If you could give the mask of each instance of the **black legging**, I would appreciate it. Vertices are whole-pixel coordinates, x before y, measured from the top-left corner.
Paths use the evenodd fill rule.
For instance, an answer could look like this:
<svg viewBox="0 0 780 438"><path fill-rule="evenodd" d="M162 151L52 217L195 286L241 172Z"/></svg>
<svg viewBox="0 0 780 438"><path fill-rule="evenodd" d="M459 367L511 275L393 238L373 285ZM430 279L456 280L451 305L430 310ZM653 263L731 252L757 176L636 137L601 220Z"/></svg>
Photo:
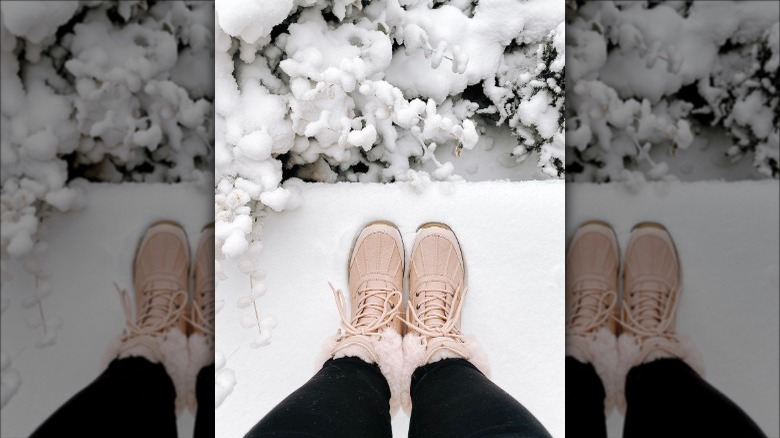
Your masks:
<svg viewBox="0 0 780 438"><path fill-rule="evenodd" d="M661 359L634 367L627 374L625 387L627 407L624 425L624 437L688 437L699 436L750 437L765 437L765 435L746 413L679 359ZM570 357L566 357L566 432L569 437L606 437L606 428L604 416L604 388L592 365L582 363Z"/></svg>
<svg viewBox="0 0 780 438"><path fill-rule="evenodd" d="M177 438L175 406L176 392L172 381L161 364L156 364L138 356L113 360L104 372L93 382L70 399L33 432L32 438L73 436L84 437L94 436L133 437L149 436ZM196 384L196 395L200 408L195 421L194 438L214 437L214 412L213 408L214 364L200 370Z"/></svg>
<svg viewBox="0 0 780 438"><path fill-rule="evenodd" d="M377 365L368 363L356 358L346 357L327 361L319 372L305 384L282 401L252 428L246 437L392 437L389 410L390 389ZM446 359L419 368L413 373L410 391L413 405L408 437L452 438L464 437L549 437L550 435L536 418L518 402L492 382L467 361L462 359Z"/></svg>

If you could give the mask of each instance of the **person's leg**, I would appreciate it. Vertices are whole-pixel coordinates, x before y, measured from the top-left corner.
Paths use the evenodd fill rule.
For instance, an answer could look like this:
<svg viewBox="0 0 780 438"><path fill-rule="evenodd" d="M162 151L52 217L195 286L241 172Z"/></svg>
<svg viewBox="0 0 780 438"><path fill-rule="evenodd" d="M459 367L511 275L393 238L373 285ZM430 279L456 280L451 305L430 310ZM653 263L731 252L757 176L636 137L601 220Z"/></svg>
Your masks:
<svg viewBox="0 0 780 438"><path fill-rule="evenodd" d="M330 359L325 363L320 371L305 384L282 401L252 428L246 437L387 437L392 437L389 411L390 389L385 378L376 364L370 364L357 357L345 357L337 359Z"/></svg>
<svg viewBox="0 0 780 438"><path fill-rule="evenodd" d="M607 436L604 403L606 394L604 386L593 365L581 362L572 357L566 356L566 421L567 431L570 436L578 436L598 438Z"/></svg>
<svg viewBox="0 0 780 438"><path fill-rule="evenodd" d="M616 336L617 330L617 296L619 264L619 252L616 234L609 224L601 221L588 221L578 227L569 244L566 261L566 428L570 436L597 437L606 437L606 414L614 405L611 377L617 362Z"/></svg>
<svg viewBox="0 0 780 438"><path fill-rule="evenodd" d="M409 429L409 437L445 437L449 438L462 437L549 437L550 435L538 420L520 403L492 382L473 365L465 359L445 359L417 368L413 373L410 392L412 401L412 410Z"/></svg>
<svg viewBox="0 0 780 438"><path fill-rule="evenodd" d="M332 288L342 324L338 335L330 340L330 357L316 375L280 403L251 429L246 437L389 437L393 435L390 424L391 390L388 381L394 382L401 361L401 322L397 317L401 307L404 267L403 244L400 231L391 223L379 221L369 224L361 230L352 248L348 270L351 310L348 316L346 300L342 291Z"/></svg>
<svg viewBox="0 0 780 438"><path fill-rule="evenodd" d="M624 379L627 410L624 431L625 437L650 436L730 436L749 437L764 436L755 424L741 409L708 383L692 368L700 365L692 346L675 332L676 309L680 299L682 276L677 250L671 235L665 227L656 223L640 223L633 228L627 247L624 265L624 310L622 321L623 330L619 342L621 368L628 366Z"/></svg>
<svg viewBox="0 0 780 438"><path fill-rule="evenodd" d="M406 321L409 331L404 339L405 366L415 368L408 387L411 406L409 437L467 437L502 436L549 437L548 433L538 420L516 400L488 379L477 367L485 369L484 359L473 339L466 338L460 330L461 313L465 292L465 265L460 245L455 234L448 225L433 222L422 225L418 230L412 247L409 274L409 301Z"/></svg>
<svg viewBox="0 0 780 438"><path fill-rule="evenodd" d="M64 404L31 434L33 438L74 436L89 436L136 437L143 436L176 437L175 392L173 383L162 364L152 362L142 357L130 357L114 360L98 378Z"/></svg>
<svg viewBox="0 0 780 438"><path fill-rule="evenodd" d="M678 436L682 437L699 436L762 437L766 436L747 414L732 401L707 382L681 359L660 359L633 367L627 376L626 383L627 409L624 428L624 437L635 437Z"/></svg>
<svg viewBox="0 0 780 438"><path fill-rule="evenodd" d="M176 388L165 366L182 359L168 352L181 338L186 331L186 322L183 316L186 307L189 271L189 245L183 228L175 222L159 221L151 225L144 234L136 250L133 265L134 298L117 285L127 325L116 347L115 358L97 379L63 405L33 433L33 437L64 436L171 436L176 437ZM135 301L135 313L130 309Z"/></svg>
<svg viewBox="0 0 780 438"><path fill-rule="evenodd" d="M195 419L194 432L193 434L194 438L214 437L215 416L215 412L213 408L215 376L215 366L212 362L212 365L202 368L198 374L196 381L196 386L195 391L198 404L197 414Z"/></svg>

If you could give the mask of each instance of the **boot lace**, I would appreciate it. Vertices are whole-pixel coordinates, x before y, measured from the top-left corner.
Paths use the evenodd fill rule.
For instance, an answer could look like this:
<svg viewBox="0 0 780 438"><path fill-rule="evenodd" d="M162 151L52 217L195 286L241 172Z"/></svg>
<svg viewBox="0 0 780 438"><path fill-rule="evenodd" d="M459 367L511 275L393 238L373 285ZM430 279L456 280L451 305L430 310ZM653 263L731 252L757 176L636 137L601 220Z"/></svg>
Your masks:
<svg viewBox="0 0 780 438"><path fill-rule="evenodd" d="M606 324L611 320L617 319L614 313L617 300L617 295L608 282L599 277L580 278L573 286L571 290L571 296L574 303L571 313L571 319L566 330L576 334L583 334L593 332Z"/></svg>
<svg viewBox="0 0 780 438"><path fill-rule="evenodd" d="M130 295L115 282L113 282L119 294L126 320L126 327L124 336L125 340L138 336L154 336L163 334L176 325L179 319L184 313L188 292L175 288L160 286L161 282L154 280L167 280L163 278L151 278L146 283L142 291L143 300L136 314L138 319L132 319L132 305Z"/></svg>
<svg viewBox="0 0 780 438"><path fill-rule="evenodd" d="M185 317L189 324L195 329L207 334L213 339L215 332L215 296L214 289L208 288L204 288L199 297L198 303L193 302L189 317ZM210 281L204 283L214 285L213 277Z"/></svg>
<svg viewBox="0 0 780 438"><path fill-rule="evenodd" d="M190 317L186 318L189 323L192 327L213 337L215 333L214 314L215 316L215 302L213 290L212 293L203 294L200 306L193 305Z"/></svg>
<svg viewBox="0 0 780 438"><path fill-rule="evenodd" d="M627 329L634 332L638 336L644 338L652 337L676 340L676 334L670 329L679 301L679 291L659 279L638 279L637 284L642 285L631 289L632 307L624 300L622 310L623 314L622 325Z"/></svg>
<svg viewBox="0 0 780 438"><path fill-rule="evenodd" d="M417 296L422 295L423 297L415 307L409 299L406 316L403 320L407 325L420 334L425 345L432 338L448 338L453 341L460 343L464 343L464 337L456 325L460 317L465 296L467 292L465 288L458 299L458 294L448 292L445 288L426 288L422 287L416 292ZM441 348L446 348L462 356L463 352L443 344ZM452 304L448 305L448 298L452 298Z"/></svg>
<svg viewBox="0 0 780 438"><path fill-rule="evenodd" d="M345 297L341 290L336 288L329 282L329 286L333 292L342 325L336 340L337 346L334 352L353 345L365 347L356 337L361 336L376 335L381 328L391 323L398 314L399 308L393 305L391 300L398 295L400 303L400 292L394 288L385 288L379 287L365 288L358 291L361 297L358 302L355 316L351 322L347 320L347 307ZM379 363L378 358L372 349L366 348L374 363ZM372 310L379 313L378 317L371 319L365 314ZM382 299L381 303L372 302L370 299L376 297Z"/></svg>
<svg viewBox="0 0 780 438"><path fill-rule="evenodd" d="M381 328L391 323L398 313L399 307L392 304L391 300L396 296L400 298L401 294L397 289L390 287L377 287L365 288L358 291L360 297L354 317L351 322L347 320L347 309L346 300L342 291L335 288L332 284L328 283L333 292L342 325L339 340L349 336L377 334ZM378 312L378 317L372 318L367 317L370 312ZM370 298L381 298L381 303L375 302Z"/></svg>

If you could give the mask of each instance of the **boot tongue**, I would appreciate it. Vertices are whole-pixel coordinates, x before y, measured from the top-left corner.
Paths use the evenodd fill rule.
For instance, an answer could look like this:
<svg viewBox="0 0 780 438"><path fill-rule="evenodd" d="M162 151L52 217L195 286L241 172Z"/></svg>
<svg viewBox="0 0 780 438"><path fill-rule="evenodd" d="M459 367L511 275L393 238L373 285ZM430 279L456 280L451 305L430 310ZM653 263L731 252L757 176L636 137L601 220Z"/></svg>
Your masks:
<svg viewBox="0 0 780 438"><path fill-rule="evenodd" d="M431 310L426 312L424 320L426 326L433 328L443 327L446 322L447 318L445 311L438 307L449 308L446 298L450 297L449 293L453 290L447 283L440 281L433 281L426 283L424 287L428 292L425 292L425 298L438 297L427 302L424 306L431 306Z"/></svg>

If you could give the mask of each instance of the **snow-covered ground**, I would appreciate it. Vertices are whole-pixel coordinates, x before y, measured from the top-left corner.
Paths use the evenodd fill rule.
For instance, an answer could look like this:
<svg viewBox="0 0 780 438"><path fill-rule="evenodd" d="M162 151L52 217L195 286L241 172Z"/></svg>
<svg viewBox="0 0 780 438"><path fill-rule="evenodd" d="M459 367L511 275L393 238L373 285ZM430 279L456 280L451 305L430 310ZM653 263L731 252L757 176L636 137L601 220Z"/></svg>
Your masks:
<svg viewBox="0 0 780 438"><path fill-rule="evenodd" d="M249 280L232 264L225 263L228 279L217 284L217 354L227 357L223 369L217 372L218 392L228 396L216 410L216 436L240 437L274 406L318 371L316 360L327 337L335 333L339 323L337 310L328 283L347 290L346 266L352 241L363 225L378 218L396 222L409 251L417 227L427 221L445 221L456 231L463 249L469 276L469 292L463 312L463 331L479 338L491 361L494 381L524 404L556 438L564 435L565 376L563 323L564 301L564 182L558 181L433 183L420 195L408 184L312 184L302 187L303 202L299 209L270 214L263 219L262 250L259 263L266 273L264 281L267 292L255 300L257 312L247 301L250 290ZM256 349L249 345L257 339L257 318L261 321L276 320L269 345ZM401 411L393 419L394 436L406 436L409 418ZM236 384L229 393L219 386L221 372L234 373Z"/></svg>
<svg viewBox="0 0 780 438"><path fill-rule="evenodd" d="M84 210L67 213L56 213L48 220L49 228L46 238L50 248L40 262L50 272L51 294L42 300L46 318L55 328L61 320L54 345L43 348L34 346L43 336L38 307L23 308L23 301L35 293L34 281L18 263L12 263L9 270L15 276L2 287L2 303L3 397L6 398L8 369L16 369L22 382L2 410L2 437L26 437L59 406L97 377L104 368L104 358L108 345L123 329L125 320L113 281L132 292L131 266L136 246L146 227L155 220L168 219L179 221L185 228L194 249L203 224L213 221L210 192L192 184L91 184L86 186L86 193L90 201ZM186 412L179 416L179 433L183 438L192 436L193 416ZM7 352L11 365L5 364Z"/></svg>
<svg viewBox="0 0 780 438"><path fill-rule="evenodd" d="M678 313L677 331L689 335L703 354L707 380L741 406L759 425L770 438L780 436L778 428L779 397L778 370L779 323L778 268L780 241L778 235L778 180L731 182L654 183L643 185L634 191L621 184L598 185L570 184L566 186L566 233L569 238L580 223L595 218L612 223L622 247L627 243L632 226L638 222L651 220L663 223L673 235L680 255L683 272L683 291ZM622 415L614 413L608 420L609 436L622 436Z"/></svg>

